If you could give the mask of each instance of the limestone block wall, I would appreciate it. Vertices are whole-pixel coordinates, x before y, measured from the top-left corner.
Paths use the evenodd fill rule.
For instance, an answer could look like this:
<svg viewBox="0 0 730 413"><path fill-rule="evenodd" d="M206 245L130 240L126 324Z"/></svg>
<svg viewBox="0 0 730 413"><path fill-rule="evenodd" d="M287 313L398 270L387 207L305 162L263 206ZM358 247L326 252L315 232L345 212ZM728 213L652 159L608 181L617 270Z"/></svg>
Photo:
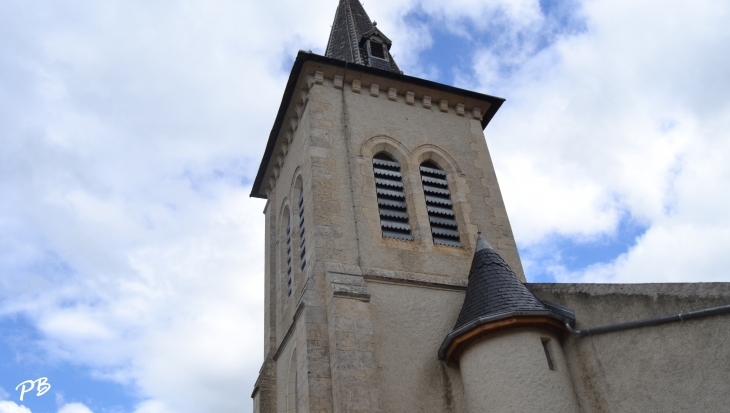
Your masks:
<svg viewBox="0 0 730 413"><path fill-rule="evenodd" d="M334 412L374 413L383 411L381 404L381 384L379 379L375 353L378 346L373 334L372 306L370 302L370 295L359 267L333 263L326 263L328 287L327 301L329 324L330 366L332 377L332 403Z"/></svg>
<svg viewBox="0 0 730 413"><path fill-rule="evenodd" d="M431 103L423 91L412 92L407 85L389 85L383 80L326 76L315 66L304 70L273 153L266 177L266 289L265 352L267 357L254 398L255 408L260 412L397 411L404 406L395 400L407 393L409 400L429 411L463 411L463 391L458 373L437 361L435 351L455 319L462 299L450 300L464 288L477 233L480 229L520 276L525 279L481 127L478 107L466 111L463 102L444 99ZM401 162L414 241L408 242L382 238L375 195L372 156L384 149ZM455 248L433 245L418 165L430 159L446 171L464 248ZM428 340L414 344L411 353L389 334L394 319L427 327L429 321L439 327L411 336ZM306 256L305 269L300 271L299 196L304 193ZM343 288L368 288L371 284L378 290L376 306L364 296L356 297L335 293ZM291 219L292 295L288 295L285 228ZM392 307L421 299L432 304L421 314ZM410 285L387 292L381 288L393 280ZM419 379L398 382L399 373L410 371ZM449 301L449 311L440 311L432 303ZM435 396L429 385L441 389ZM383 390L382 382L395 384Z"/></svg>
<svg viewBox="0 0 730 413"><path fill-rule="evenodd" d="M386 79L334 76L326 77L317 64L304 70L297 87L299 92L292 102L269 167L266 189L269 201L266 208L267 232L267 272L266 353L274 351L281 343L308 282L323 285L324 261L418 273L466 277L477 231L481 230L523 280L523 271L480 123L481 113L478 107L466 112L458 97L431 102L427 90L410 91L408 85L390 85ZM387 151L401 162L414 241L408 242L383 238L380 228L371 157L380 150ZM464 248L433 245L418 165L429 158L446 171ZM307 264L303 272L299 270L298 193L304 192ZM286 284L285 230L288 216L292 223L292 297L288 296Z"/></svg>
<svg viewBox="0 0 730 413"><path fill-rule="evenodd" d="M312 185L312 169L317 166L312 162L310 137L312 105L311 100L306 99L300 109L300 118L288 125L289 130L286 134L286 151L280 152L275 161L277 163L275 184L269 195L269 203L267 209L267 218L271 223L268 227L271 232L267 235L270 246L267 275L273 290L272 299L276 321L275 331L277 348L290 326L307 281L311 276L313 269L312 263L316 260L314 240L314 207ZM308 262L303 271L300 269L301 259L299 255L300 240L299 229L299 196L302 192L304 196L306 254L305 258ZM287 218L291 220L292 274L292 296L288 296L286 269L285 234Z"/></svg>
<svg viewBox="0 0 730 413"><path fill-rule="evenodd" d="M310 124L316 118L318 127L311 130L312 180L315 185L317 232L325 236L317 238L317 254L321 259L356 264L358 247L362 266L461 277L467 275L478 229L482 232L524 281L524 275L480 122L475 114L463 110L459 103L442 100L443 104L427 104L424 99L414 99L406 84L399 88L379 86L374 78L369 85L362 81L359 89L335 76L332 80L324 77L321 84L314 83L309 92L313 102L310 110L320 109L316 115L311 114ZM385 150L400 162L414 242L382 238L372 167L372 155ZM425 160L432 160L446 171L464 248L445 247L433 244L418 166ZM352 198L357 208L352 210ZM357 235L353 225L357 221Z"/></svg>
<svg viewBox="0 0 730 413"><path fill-rule="evenodd" d="M584 337L568 336L564 339L563 347L581 409L584 413L642 411L651 412L726 412L730 403L730 343L730 318L727 314L705 318ZM529 288L541 299L555 302L573 308L576 314L578 328L594 327L730 304L730 283L678 283L674 284L528 284Z"/></svg>
<svg viewBox="0 0 730 413"><path fill-rule="evenodd" d="M315 91L310 95L309 91L300 96L302 104L297 105L297 119L288 124L284 144L275 158L274 177L270 186L266 210L267 228L267 316L275 321L265 323L266 333L274 344L267 347L267 354L271 361L275 395L265 394L263 386L259 391L261 395L254 398L256 406L261 405L261 412L287 412L332 411L328 339L327 334L327 316L323 298L324 286L323 266L317 256L316 239L318 235L317 216L331 212L322 208L322 203L314 201L322 190L321 182L313 179L326 157L317 156L322 151L311 142L322 129L322 114L331 112L317 100ZM299 212L299 195L303 193L304 202L306 266L301 270ZM287 294L286 227L291 219L292 295Z"/></svg>
<svg viewBox="0 0 730 413"><path fill-rule="evenodd" d="M378 376L381 387L381 401L382 411L391 412L455 413L466 412L463 385L458 367L448 366L437 358L437 351L443 340L453 327L463 302L464 291L454 284L450 290L448 284L443 284L438 288L426 286L429 282L435 284L438 280L416 275L407 276L380 271L370 271L367 284L371 297L373 329ZM403 284L407 282L420 282L420 286Z"/></svg>
<svg viewBox="0 0 730 413"><path fill-rule="evenodd" d="M272 203L271 198L267 203L264 210L265 218L265 282L264 286L265 290L264 305L265 305L264 316L264 359L268 356L270 352L274 351L277 345L276 334L278 300L276 294L278 277L274 274L277 270L276 258L277 254L272 253L276 251L277 245L275 235L277 230L276 225L276 220L269 207Z"/></svg>
<svg viewBox="0 0 730 413"><path fill-rule="evenodd" d="M306 63L289 107L266 174L266 264L265 361L253 396L255 412L366 412L389 411L465 412L467 408L461 370L438 361L435 353L459 314L478 229L524 282L523 271L480 122L481 112L471 103L468 111L462 98L391 80ZM730 404L727 380L730 371L729 318L717 317L582 338L567 336L561 341L571 380L582 412L667 411L721 411ZM730 284L610 285L533 284L529 286L538 297L574 308L578 318L578 329L730 303ZM381 237L371 158L380 151L386 151L400 162L414 241L408 242ZM436 246L432 242L418 166L429 158L446 171L463 248ZM298 223L298 194L304 192L307 266L301 272L299 254L293 253L292 297L287 294L284 235L287 217ZM296 223L291 241L296 252L300 240Z"/></svg>

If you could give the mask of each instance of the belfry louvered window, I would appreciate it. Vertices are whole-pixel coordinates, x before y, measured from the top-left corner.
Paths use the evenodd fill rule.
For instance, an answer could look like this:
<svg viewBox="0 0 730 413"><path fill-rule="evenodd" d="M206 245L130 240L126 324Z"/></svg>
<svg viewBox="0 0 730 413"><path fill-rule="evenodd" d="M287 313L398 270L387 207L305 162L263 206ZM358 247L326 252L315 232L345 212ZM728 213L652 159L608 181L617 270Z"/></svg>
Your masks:
<svg viewBox="0 0 730 413"><path fill-rule="evenodd" d="M380 153L373 157L373 164L376 188L377 199L379 210L381 227L383 237L412 241L411 230L405 199L404 189L402 181L402 175L400 171L400 164L384 153Z"/></svg>
<svg viewBox="0 0 730 413"><path fill-rule="evenodd" d="M375 41L370 41L370 52L371 56L382 59L386 59L385 53L385 49L383 44Z"/></svg>
<svg viewBox="0 0 730 413"><path fill-rule="evenodd" d="M461 247L460 236L446 177L446 173L437 166L431 162L428 161L421 164L420 170L427 208L434 244L456 247Z"/></svg>
<svg viewBox="0 0 730 413"><path fill-rule="evenodd" d="M292 293L292 266L291 261L292 263L291 244L291 223L288 223L286 230L286 245L287 267L287 279L288 293L288 297L291 297Z"/></svg>
<svg viewBox="0 0 730 413"><path fill-rule="evenodd" d="M304 195L302 190L298 204L299 208L299 216L300 220L299 224L300 230L300 257L301 261L300 268L303 271L306 265L306 260L305 256L306 252L305 223L304 212Z"/></svg>

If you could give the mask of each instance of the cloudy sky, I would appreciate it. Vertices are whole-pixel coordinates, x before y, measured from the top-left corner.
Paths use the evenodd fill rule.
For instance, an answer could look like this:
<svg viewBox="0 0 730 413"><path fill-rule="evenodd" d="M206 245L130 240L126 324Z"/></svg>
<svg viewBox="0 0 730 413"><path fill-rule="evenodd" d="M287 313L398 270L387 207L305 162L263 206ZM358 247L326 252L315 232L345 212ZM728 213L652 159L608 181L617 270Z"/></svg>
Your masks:
<svg viewBox="0 0 730 413"><path fill-rule="evenodd" d="M297 49L323 53L337 1L172 0L144 1L3 0L0 4L0 413L174 413L251 411L250 394L262 359L263 281L263 201L247 198ZM601 0L541 2L529 0L366 0L364 8L394 42L393 55L405 73L502 97L508 100L485 131L529 282L631 282L730 281L730 41L730 3L722 0ZM52 388L40 397L32 390L19 401L18 383L46 376Z"/></svg>

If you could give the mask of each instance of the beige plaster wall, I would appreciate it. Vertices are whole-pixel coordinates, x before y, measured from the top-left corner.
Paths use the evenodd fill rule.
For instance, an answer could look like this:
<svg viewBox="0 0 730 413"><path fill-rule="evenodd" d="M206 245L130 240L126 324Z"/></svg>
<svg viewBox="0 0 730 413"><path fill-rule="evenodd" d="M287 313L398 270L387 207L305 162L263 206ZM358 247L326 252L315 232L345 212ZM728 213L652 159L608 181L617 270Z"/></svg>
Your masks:
<svg viewBox="0 0 730 413"><path fill-rule="evenodd" d="M459 363L464 384L467 404L470 413L507 412L534 413L578 413L579 409L562 349L554 335L534 328L524 328L505 331L489 335L469 345L459 358ZM546 340L554 368L550 369L542 342Z"/></svg>
<svg viewBox="0 0 730 413"><path fill-rule="evenodd" d="M444 338L452 329L463 301L464 292L375 282L367 282L371 297L372 319L377 369L381 392L381 412L431 412L445 413L466 412L461 378L458 368L448 366L437 358L437 351Z"/></svg>
<svg viewBox="0 0 730 413"><path fill-rule="evenodd" d="M728 412L730 402L730 315L720 315L706 318L585 337L569 336L564 340L564 349L577 395L583 412ZM530 284L529 288L540 298L565 305L575 310L578 328L593 327L730 304L730 283L706 283L676 284Z"/></svg>

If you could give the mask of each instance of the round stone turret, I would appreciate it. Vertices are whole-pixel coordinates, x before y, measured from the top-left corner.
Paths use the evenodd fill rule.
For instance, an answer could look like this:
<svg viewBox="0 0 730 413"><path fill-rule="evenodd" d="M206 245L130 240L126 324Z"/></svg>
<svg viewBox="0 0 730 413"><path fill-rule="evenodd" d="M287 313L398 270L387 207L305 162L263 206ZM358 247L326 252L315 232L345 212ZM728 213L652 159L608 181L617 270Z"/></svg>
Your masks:
<svg viewBox="0 0 730 413"><path fill-rule="evenodd" d="M439 350L439 358L451 364L459 364L469 412L580 412L560 342L565 323L573 321L564 309L542 302L519 280L497 252L486 242L480 233L469 276L467 290L462 308L454 328L447 336Z"/></svg>

